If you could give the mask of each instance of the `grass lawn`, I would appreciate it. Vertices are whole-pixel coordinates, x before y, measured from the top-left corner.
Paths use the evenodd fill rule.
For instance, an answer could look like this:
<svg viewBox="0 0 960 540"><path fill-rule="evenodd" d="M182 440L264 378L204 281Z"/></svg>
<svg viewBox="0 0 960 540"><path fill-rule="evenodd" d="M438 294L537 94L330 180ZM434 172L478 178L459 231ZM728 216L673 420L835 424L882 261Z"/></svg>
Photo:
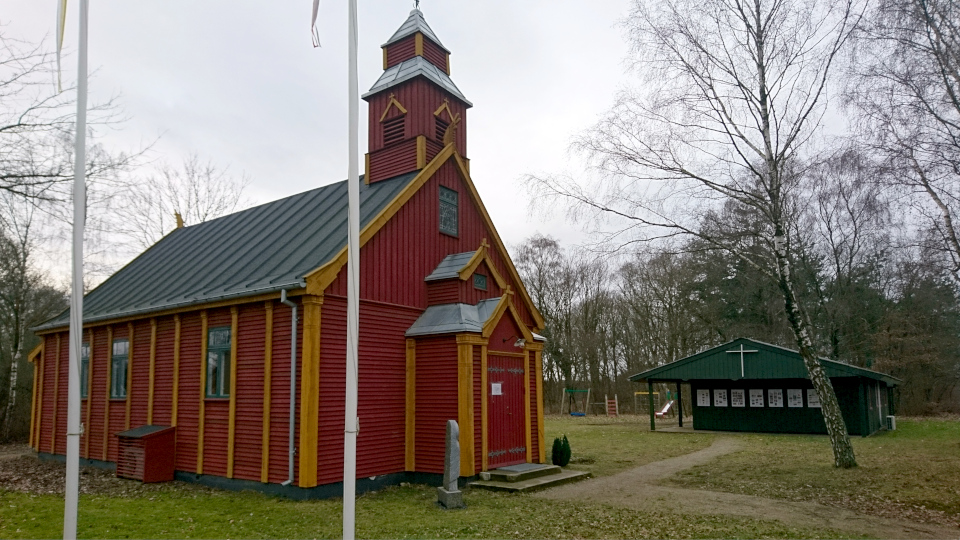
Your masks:
<svg viewBox="0 0 960 540"><path fill-rule="evenodd" d="M852 437L859 468L839 471L832 466L832 452L826 436L742 435L743 450L720 458L711 463L681 472L670 480L674 485L792 500L808 500L845 507L868 514L960 525L960 421L950 420L897 418L897 431L885 432L866 438Z"/></svg>
<svg viewBox="0 0 960 540"><path fill-rule="evenodd" d="M401 486L359 497L357 508L358 537L379 538L778 538L851 537L834 531L809 528L792 528L777 522L721 516L686 516L667 512L631 510L600 505L587 501L572 503L550 501L527 495L512 495L473 490L466 491L467 510L444 511L435 506L435 489L427 486ZM335 500L296 502L247 492L241 493L170 487L155 491L131 490L113 495L82 495L80 501L79 536L85 538L339 538L342 502ZM577 462L574 466L602 475L703 448L714 438L710 435L666 436L646 433L645 419L551 418L547 419L548 445L557 434L567 433ZM0 485L0 538L52 538L62 534L63 496L31 494L5 490Z"/></svg>
<svg viewBox="0 0 960 540"><path fill-rule="evenodd" d="M691 434L676 436L668 434L651 433L647 416L624 416L620 418L552 416L546 418L545 442L549 461L553 439L566 434L572 450L571 468L589 471L595 476L604 476L652 462L693 452L710 446L716 436L709 434Z"/></svg>

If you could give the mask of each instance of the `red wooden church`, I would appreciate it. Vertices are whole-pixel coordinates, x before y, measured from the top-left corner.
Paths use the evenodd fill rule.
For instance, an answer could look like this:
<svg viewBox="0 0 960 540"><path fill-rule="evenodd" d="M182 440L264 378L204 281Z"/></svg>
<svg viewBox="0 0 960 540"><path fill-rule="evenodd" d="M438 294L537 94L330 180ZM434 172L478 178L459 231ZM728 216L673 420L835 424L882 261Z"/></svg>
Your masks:
<svg viewBox="0 0 960 540"><path fill-rule="evenodd" d="M339 182L208 222L176 229L86 296L81 370L82 418L81 458L104 466L126 459L116 433L143 426L174 426L176 478L311 497L341 492L345 356L347 184ZM360 490L443 472L445 421L459 420L463 477L509 464L544 462L541 353L543 320L532 303L472 181L467 157L466 114L471 105L450 78L450 54L416 9L383 47L384 73L364 98L369 103L369 151L361 187L361 297L358 471ZM44 342L30 355L35 368L31 445L43 456L65 454L68 364L67 313L36 328Z"/></svg>

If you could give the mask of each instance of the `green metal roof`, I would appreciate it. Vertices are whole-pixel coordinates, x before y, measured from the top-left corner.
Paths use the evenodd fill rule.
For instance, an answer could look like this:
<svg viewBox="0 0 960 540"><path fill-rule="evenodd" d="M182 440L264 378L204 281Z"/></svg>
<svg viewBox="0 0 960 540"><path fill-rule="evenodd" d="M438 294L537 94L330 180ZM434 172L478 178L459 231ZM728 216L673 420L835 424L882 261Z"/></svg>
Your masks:
<svg viewBox="0 0 960 540"><path fill-rule="evenodd" d="M342 181L206 222L174 230L85 296L83 310L84 322L88 323L182 307L229 298L249 296L305 286L304 276L334 258L347 243L347 181ZM388 180L367 184L360 180L360 210L361 228L371 221L411 182L418 172L413 172ZM42 330L64 327L69 323L69 310L33 329Z"/></svg>
<svg viewBox="0 0 960 540"><path fill-rule="evenodd" d="M659 367L645 371L630 377L630 381L651 380L703 380L778 379L808 379L808 371L801 358L799 352L770 344L745 338L740 338L733 341ZM863 377L883 381L892 386L900 384L900 380L882 373L823 358L819 359L828 377ZM741 366L741 348L748 352L743 353L743 362Z"/></svg>

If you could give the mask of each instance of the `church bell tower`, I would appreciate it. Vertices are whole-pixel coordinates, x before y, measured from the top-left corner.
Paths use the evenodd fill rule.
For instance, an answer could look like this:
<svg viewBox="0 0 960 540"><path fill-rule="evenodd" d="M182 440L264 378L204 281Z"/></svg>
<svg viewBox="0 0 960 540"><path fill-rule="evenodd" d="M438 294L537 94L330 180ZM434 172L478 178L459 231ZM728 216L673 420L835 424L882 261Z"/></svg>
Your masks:
<svg viewBox="0 0 960 540"><path fill-rule="evenodd" d="M368 153L366 157L366 182L371 183L388 179L424 168L446 145L453 144L460 155L466 159L466 110L472 106L450 78L450 52L446 49L426 22L422 12L415 8L404 23L382 47L384 73L367 93L362 96L369 106L369 126Z"/></svg>

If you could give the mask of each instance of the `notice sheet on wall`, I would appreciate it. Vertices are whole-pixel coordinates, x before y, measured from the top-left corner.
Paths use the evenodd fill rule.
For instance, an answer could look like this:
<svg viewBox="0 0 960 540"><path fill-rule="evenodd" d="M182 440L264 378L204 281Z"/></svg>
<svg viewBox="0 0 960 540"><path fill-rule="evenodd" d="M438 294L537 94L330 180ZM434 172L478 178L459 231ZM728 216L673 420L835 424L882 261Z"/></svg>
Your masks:
<svg viewBox="0 0 960 540"><path fill-rule="evenodd" d="M732 389L730 402L732 407L745 407L745 390L741 389Z"/></svg>
<svg viewBox="0 0 960 540"><path fill-rule="evenodd" d="M726 389L714 389L714 406L719 407L724 407L728 406L727 391Z"/></svg>
<svg viewBox="0 0 960 540"><path fill-rule="evenodd" d="M820 400L816 390L811 388L812 389L807 389L807 403L808 407L813 408L821 408Z"/></svg>
<svg viewBox="0 0 960 540"><path fill-rule="evenodd" d="M502 395L502 383L491 383L491 395L495 396L499 396Z"/></svg>
<svg viewBox="0 0 960 540"><path fill-rule="evenodd" d="M764 407L763 389L750 389L750 407Z"/></svg>
<svg viewBox="0 0 960 540"><path fill-rule="evenodd" d="M697 405L703 407L710 407L710 391L707 389L697 389Z"/></svg>
<svg viewBox="0 0 960 540"><path fill-rule="evenodd" d="M780 389L768 389L768 402L770 407L783 407L783 391Z"/></svg>
<svg viewBox="0 0 960 540"><path fill-rule="evenodd" d="M802 395L803 393L801 389L788 389L787 391L788 407L795 408L803 408L803 399Z"/></svg>

